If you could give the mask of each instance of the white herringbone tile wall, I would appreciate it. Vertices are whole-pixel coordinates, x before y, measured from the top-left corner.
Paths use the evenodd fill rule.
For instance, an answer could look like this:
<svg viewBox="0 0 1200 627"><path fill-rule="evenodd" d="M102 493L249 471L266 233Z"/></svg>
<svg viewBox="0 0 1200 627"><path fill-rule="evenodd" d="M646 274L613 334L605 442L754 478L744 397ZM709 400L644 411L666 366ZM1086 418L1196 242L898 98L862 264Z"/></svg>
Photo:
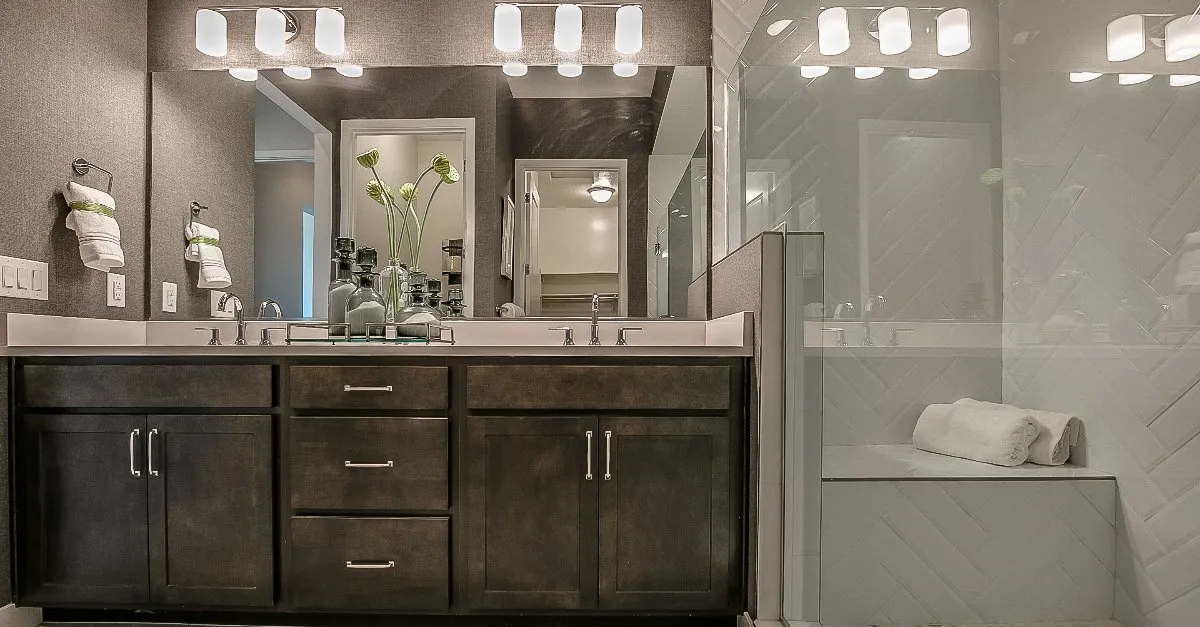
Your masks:
<svg viewBox="0 0 1200 627"><path fill-rule="evenodd" d="M1023 623L1108 619L1112 616L1114 571L1117 560L1115 548L1115 483L1110 480L976 481L823 482L821 624L826 625L879 625Z"/></svg>

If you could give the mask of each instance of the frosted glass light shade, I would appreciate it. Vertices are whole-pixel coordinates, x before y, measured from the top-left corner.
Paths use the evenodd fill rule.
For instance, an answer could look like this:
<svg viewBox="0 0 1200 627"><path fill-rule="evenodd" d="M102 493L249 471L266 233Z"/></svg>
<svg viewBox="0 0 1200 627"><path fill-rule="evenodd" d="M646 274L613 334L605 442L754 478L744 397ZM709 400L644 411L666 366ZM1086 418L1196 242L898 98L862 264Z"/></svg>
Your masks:
<svg viewBox="0 0 1200 627"><path fill-rule="evenodd" d="M287 76L296 80L308 80L312 77L312 72L311 68L299 66L288 66L283 68L283 73Z"/></svg>
<svg viewBox="0 0 1200 627"><path fill-rule="evenodd" d="M277 9L267 8L260 8L256 12L255 46L259 51L272 56L282 56L285 51L287 37L286 28L287 24L285 15Z"/></svg>
<svg viewBox="0 0 1200 627"><path fill-rule="evenodd" d="M1170 85L1174 87L1184 87L1200 83L1200 75L1171 75L1169 79Z"/></svg>
<svg viewBox="0 0 1200 627"><path fill-rule="evenodd" d="M938 74L939 70L935 68L911 68L908 72L910 79L917 80L922 80L930 78Z"/></svg>
<svg viewBox="0 0 1200 627"><path fill-rule="evenodd" d="M583 16L582 9L576 4L565 4L557 7L555 17L554 43L557 50L570 53L579 51L582 45L583 23Z"/></svg>
<svg viewBox="0 0 1200 627"><path fill-rule="evenodd" d="M1097 72L1070 72L1069 78L1072 83L1080 83L1092 81L1102 76L1104 74Z"/></svg>
<svg viewBox="0 0 1200 627"><path fill-rule="evenodd" d="M793 23L793 19L784 19L782 20L778 20L769 25L766 29L767 34L773 37L780 34Z"/></svg>
<svg viewBox="0 0 1200 627"><path fill-rule="evenodd" d="M634 54L642 50L643 44L643 11L640 6L626 5L619 8L616 13L615 49L622 54Z"/></svg>
<svg viewBox="0 0 1200 627"><path fill-rule="evenodd" d="M863 80L876 78L884 73L884 68L880 67L869 67L855 67L854 74L857 79L863 79Z"/></svg>
<svg viewBox="0 0 1200 627"><path fill-rule="evenodd" d="M502 65L502 70L505 75L513 77L521 77L528 74L528 67L526 64L518 62L507 62Z"/></svg>
<svg viewBox="0 0 1200 627"><path fill-rule="evenodd" d="M1146 82L1152 79L1154 76L1153 74L1135 73L1124 73L1118 75L1118 83L1121 85L1134 85Z"/></svg>
<svg viewBox="0 0 1200 627"><path fill-rule="evenodd" d="M1200 55L1200 18L1189 15L1171 21L1166 28L1166 62L1178 62L1190 60Z"/></svg>
<svg viewBox="0 0 1200 627"><path fill-rule="evenodd" d="M639 71L639 64L628 62L614 64L613 68L614 74L619 77L626 78L632 77L637 75Z"/></svg>
<svg viewBox="0 0 1200 627"><path fill-rule="evenodd" d="M257 69L249 68L234 68L229 70L229 74L235 78L242 81L253 82L258 79L258 73Z"/></svg>
<svg viewBox="0 0 1200 627"><path fill-rule="evenodd" d="M201 9L196 12L196 38L195 43L197 50L206 55L214 57L225 57L228 52L228 25L225 16L220 12L208 9Z"/></svg>
<svg viewBox="0 0 1200 627"><path fill-rule="evenodd" d="M937 39L938 55L943 56L955 56L963 53L970 49L972 43L970 17L970 10L963 8L957 8L941 13L937 19Z"/></svg>
<svg viewBox="0 0 1200 627"><path fill-rule="evenodd" d="M818 17L818 31L819 49L821 54L829 56L846 52L850 46L850 39L847 9L839 7L834 7L822 11Z"/></svg>
<svg viewBox="0 0 1200 627"><path fill-rule="evenodd" d="M499 4L495 6L494 21L494 45L499 51L511 53L520 50L523 44L522 23L521 9L515 5L509 4Z"/></svg>
<svg viewBox="0 0 1200 627"><path fill-rule="evenodd" d="M345 17L341 12L330 8L319 8L316 12L315 46L318 51L328 56L339 56L345 53L346 42L345 31Z"/></svg>
<svg viewBox="0 0 1200 627"><path fill-rule="evenodd" d="M1126 61L1137 57L1144 53L1146 48L1144 18L1141 14L1135 14L1116 19L1108 25L1107 34L1107 57L1109 61L1114 62Z"/></svg>
<svg viewBox="0 0 1200 627"><path fill-rule="evenodd" d="M800 66L800 73L803 78L810 79L818 78L827 74L831 69L827 66Z"/></svg>
<svg viewBox="0 0 1200 627"><path fill-rule="evenodd" d="M562 77L572 78L579 77L583 72L583 68L581 64L573 62L566 62L564 63L560 63L557 67L557 71Z"/></svg>
<svg viewBox="0 0 1200 627"><path fill-rule="evenodd" d="M351 78L357 78L363 76L364 72L364 68L362 66L350 64L342 64L337 66L336 67L336 71L342 75Z"/></svg>
<svg viewBox="0 0 1200 627"><path fill-rule="evenodd" d="M895 7L883 11L878 17L879 31L879 44L881 55L893 55L900 54L912 47L912 39L909 12L906 7Z"/></svg>

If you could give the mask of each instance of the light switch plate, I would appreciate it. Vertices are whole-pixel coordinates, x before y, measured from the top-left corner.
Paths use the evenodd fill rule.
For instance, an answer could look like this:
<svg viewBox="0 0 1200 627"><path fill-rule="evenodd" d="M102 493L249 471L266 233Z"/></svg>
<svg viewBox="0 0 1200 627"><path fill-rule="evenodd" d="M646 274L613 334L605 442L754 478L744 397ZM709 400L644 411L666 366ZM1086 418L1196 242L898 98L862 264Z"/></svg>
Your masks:
<svg viewBox="0 0 1200 627"><path fill-rule="evenodd" d="M48 300L48 263L0 256L0 297L16 298L34 300Z"/></svg>
<svg viewBox="0 0 1200 627"><path fill-rule="evenodd" d="M107 273L107 306L111 307L124 308L126 305L126 285L125 281L126 277L123 275Z"/></svg>
<svg viewBox="0 0 1200 627"><path fill-rule="evenodd" d="M164 282L162 285L162 311L168 313L177 313L177 295L178 287L176 283Z"/></svg>
<svg viewBox="0 0 1200 627"><path fill-rule="evenodd" d="M219 309L219 303L225 292L216 290L212 290L210 293L210 315L214 318L232 319L235 317L232 306L229 311L223 311Z"/></svg>

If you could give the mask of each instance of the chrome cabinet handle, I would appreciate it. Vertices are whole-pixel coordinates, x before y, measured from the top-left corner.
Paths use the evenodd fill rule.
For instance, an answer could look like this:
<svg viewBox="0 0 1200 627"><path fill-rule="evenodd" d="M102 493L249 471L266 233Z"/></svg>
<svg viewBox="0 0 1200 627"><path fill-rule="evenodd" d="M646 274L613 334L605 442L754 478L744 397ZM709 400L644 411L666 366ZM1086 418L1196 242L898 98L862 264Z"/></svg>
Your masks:
<svg viewBox="0 0 1200 627"><path fill-rule="evenodd" d="M142 477L142 472L136 468L135 444L135 440L140 434L140 429L135 429L130 433L129 440L130 472L133 477Z"/></svg>
<svg viewBox="0 0 1200 627"><path fill-rule="evenodd" d="M606 449L606 457L604 481L611 481L612 477L611 473L612 431L605 431Z"/></svg>
<svg viewBox="0 0 1200 627"><path fill-rule="evenodd" d="M586 460L587 458L585 480L589 481L593 481L592 464L592 447L593 431L589 430L586 433Z"/></svg>
<svg viewBox="0 0 1200 627"><path fill-rule="evenodd" d="M351 392L382 392L389 393L393 392L393 386L359 387L348 385L344 385L344 392L350 393Z"/></svg>
<svg viewBox="0 0 1200 627"><path fill-rule="evenodd" d="M385 569L391 569L395 567L395 562L391 561L381 562L383 561L370 562L346 561L344 566L348 569L380 570Z"/></svg>
<svg viewBox="0 0 1200 627"><path fill-rule="evenodd" d="M347 459L344 463L345 468L390 468L394 467L394 463L391 459L385 463L355 463Z"/></svg>
<svg viewBox="0 0 1200 627"><path fill-rule="evenodd" d="M153 448L154 436L158 434L158 429L150 429L148 436L148 440L147 453L149 474L152 476L159 476L159 471L155 469L153 463L154 459L153 452Z"/></svg>

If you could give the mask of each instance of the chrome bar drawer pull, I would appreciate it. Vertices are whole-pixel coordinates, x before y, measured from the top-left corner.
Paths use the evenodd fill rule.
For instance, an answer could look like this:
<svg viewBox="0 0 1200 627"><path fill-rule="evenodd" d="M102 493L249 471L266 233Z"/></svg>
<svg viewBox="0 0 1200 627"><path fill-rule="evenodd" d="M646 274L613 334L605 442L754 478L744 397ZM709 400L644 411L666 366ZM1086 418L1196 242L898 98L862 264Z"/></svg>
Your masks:
<svg viewBox="0 0 1200 627"><path fill-rule="evenodd" d="M159 476L159 471L154 468L154 457L153 448L154 436L158 434L158 429L150 429L148 436L148 440L147 453L149 474L152 476Z"/></svg>
<svg viewBox="0 0 1200 627"><path fill-rule="evenodd" d="M372 387L368 386L366 387L352 386L348 384L344 386L344 392L350 393L351 392L377 392L390 393L394 391L392 386L380 386Z"/></svg>
<svg viewBox="0 0 1200 627"><path fill-rule="evenodd" d="M377 570L390 569L395 568L395 561L346 561L345 565L347 569Z"/></svg>
<svg viewBox="0 0 1200 627"><path fill-rule="evenodd" d="M346 468L394 468L394 462L390 460L384 463L355 463L347 459L344 463Z"/></svg>
<svg viewBox="0 0 1200 627"><path fill-rule="evenodd" d="M136 438L140 436L140 429L135 429L130 433L129 440L130 472L133 477L142 477L142 472L136 468L135 443Z"/></svg>
<svg viewBox="0 0 1200 627"><path fill-rule="evenodd" d="M592 449L593 431L589 430L586 433L586 469L585 480L589 481L593 481L592 464Z"/></svg>
<svg viewBox="0 0 1200 627"><path fill-rule="evenodd" d="M605 431L606 449L606 457L604 481L611 481L612 477L611 473L612 431Z"/></svg>

